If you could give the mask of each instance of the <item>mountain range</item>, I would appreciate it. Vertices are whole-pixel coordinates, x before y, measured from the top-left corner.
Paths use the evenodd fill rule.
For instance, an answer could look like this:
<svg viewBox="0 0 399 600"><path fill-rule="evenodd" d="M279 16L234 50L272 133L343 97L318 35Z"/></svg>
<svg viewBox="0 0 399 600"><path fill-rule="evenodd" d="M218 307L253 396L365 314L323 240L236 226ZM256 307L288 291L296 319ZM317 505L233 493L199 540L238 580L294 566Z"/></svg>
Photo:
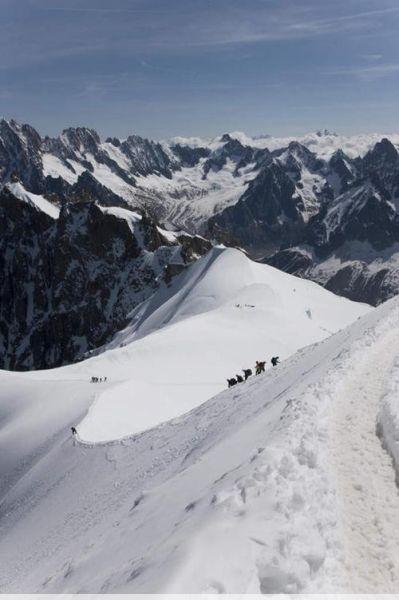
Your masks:
<svg viewBox="0 0 399 600"><path fill-rule="evenodd" d="M42 137L32 126L2 119L0 123L0 205L2 278L0 282L0 341L3 367L14 369L53 367L80 359L109 340L129 322L129 313L157 289L165 273L169 282L186 265L208 251L213 243L222 243L244 249L251 257L290 273L316 281L339 295L376 305L399 292L399 221L398 210L399 184L399 136L368 135L344 137L325 130L294 139L263 136L252 138L238 131L209 139L179 137L158 142L132 135L123 140L111 137L103 141L94 130L82 127L65 129L58 138Z"/></svg>

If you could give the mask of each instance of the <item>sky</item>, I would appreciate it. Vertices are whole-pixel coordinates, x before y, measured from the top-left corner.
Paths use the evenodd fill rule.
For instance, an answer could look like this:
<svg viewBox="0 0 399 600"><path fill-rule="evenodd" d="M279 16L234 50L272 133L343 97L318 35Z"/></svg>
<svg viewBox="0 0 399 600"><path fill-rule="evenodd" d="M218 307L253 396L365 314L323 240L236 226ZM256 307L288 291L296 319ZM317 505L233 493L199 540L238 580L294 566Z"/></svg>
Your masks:
<svg viewBox="0 0 399 600"><path fill-rule="evenodd" d="M83 125L95 128L102 135L124 137L133 133L157 139L178 135L212 136L229 131L241 130L249 134L296 135L324 128L343 134L366 132L386 133L399 131L399 0L0 0L1 22L0 51L0 115L32 124L43 134L56 135L65 127Z"/></svg>

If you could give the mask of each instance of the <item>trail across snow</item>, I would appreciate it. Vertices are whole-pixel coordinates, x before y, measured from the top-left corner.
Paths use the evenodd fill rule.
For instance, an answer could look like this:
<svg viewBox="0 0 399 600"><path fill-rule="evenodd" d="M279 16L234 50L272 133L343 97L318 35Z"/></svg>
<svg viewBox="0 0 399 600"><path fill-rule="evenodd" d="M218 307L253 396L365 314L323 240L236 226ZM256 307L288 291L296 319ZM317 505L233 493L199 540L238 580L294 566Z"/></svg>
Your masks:
<svg viewBox="0 0 399 600"><path fill-rule="evenodd" d="M351 370L345 375L332 407L331 423L330 452L337 480L337 495L340 506L344 534L345 564L348 580L345 588L352 593L395 593L399 588L399 497L392 458L384 448L377 434L377 420L381 399L386 392L386 387L393 360L399 355L399 333L395 330L377 340L369 352L362 354L358 363L351 364Z"/></svg>

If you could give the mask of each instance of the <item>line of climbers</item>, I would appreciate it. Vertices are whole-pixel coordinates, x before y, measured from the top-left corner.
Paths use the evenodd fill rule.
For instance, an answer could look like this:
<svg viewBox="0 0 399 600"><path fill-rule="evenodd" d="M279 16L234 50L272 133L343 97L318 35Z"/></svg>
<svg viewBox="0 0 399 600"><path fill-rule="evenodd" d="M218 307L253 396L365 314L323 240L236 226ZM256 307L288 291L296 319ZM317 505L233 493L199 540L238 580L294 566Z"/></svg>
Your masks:
<svg viewBox="0 0 399 600"><path fill-rule="evenodd" d="M229 389L230 388L238 383L242 383L245 379L245 382L252 374L252 369L243 369L244 377L238 374L233 378L227 379ZM258 375L265 371L265 367L266 361L256 361L255 370L255 374ZM271 363L274 368L279 362L279 358L280 357L276 356L271 358Z"/></svg>
<svg viewBox="0 0 399 600"><path fill-rule="evenodd" d="M227 379L228 385L229 388L239 383L246 381L252 374L252 369L243 369L244 377L237 374L235 378ZM256 361L255 368L255 374L258 375L265 371L265 367L266 361ZM107 377L101 378L92 376L91 379L91 383L99 383L107 381ZM271 363L274 368L279 362L279 356L271 357ZM72 436L75 437L78 433L76 428L72 425L71 430Z"/></svg>

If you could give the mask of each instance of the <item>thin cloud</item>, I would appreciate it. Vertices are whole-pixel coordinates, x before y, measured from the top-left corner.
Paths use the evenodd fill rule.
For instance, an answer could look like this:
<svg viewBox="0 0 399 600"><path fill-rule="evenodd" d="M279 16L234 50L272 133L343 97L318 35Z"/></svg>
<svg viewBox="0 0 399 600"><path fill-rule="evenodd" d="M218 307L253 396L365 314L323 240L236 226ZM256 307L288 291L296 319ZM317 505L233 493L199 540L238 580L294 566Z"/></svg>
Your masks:
<svg viewBox="0 0 399 600"><path fill-rule="evenodd" d="M85 13L94 13L103 14L112 13L121 14L128 13L141 15L166 14L170 14L170 11L164 10L131 9L127 8L106 8L84 7L44 7L39 10L54 12L62 12Z"/></svg>
<svg viewBox="0 0 399 600"><path fill-rule="evenodd" d="M364 60L371 62L376 62L382 59L384 55L380 54L364 54L359 57L362 58Z"/></svg>
<svg viewBox="0 0 399 600"><path fill-rule="evenodd" d="M385 64L380 64L373 66L357 66L349 68L344 68L335 70L328 73L331 75L339 75L355 77L365 80L369 80L370 81L382 78L387 77L395 73L399 72L399 63L387 63Z"/></svg>

